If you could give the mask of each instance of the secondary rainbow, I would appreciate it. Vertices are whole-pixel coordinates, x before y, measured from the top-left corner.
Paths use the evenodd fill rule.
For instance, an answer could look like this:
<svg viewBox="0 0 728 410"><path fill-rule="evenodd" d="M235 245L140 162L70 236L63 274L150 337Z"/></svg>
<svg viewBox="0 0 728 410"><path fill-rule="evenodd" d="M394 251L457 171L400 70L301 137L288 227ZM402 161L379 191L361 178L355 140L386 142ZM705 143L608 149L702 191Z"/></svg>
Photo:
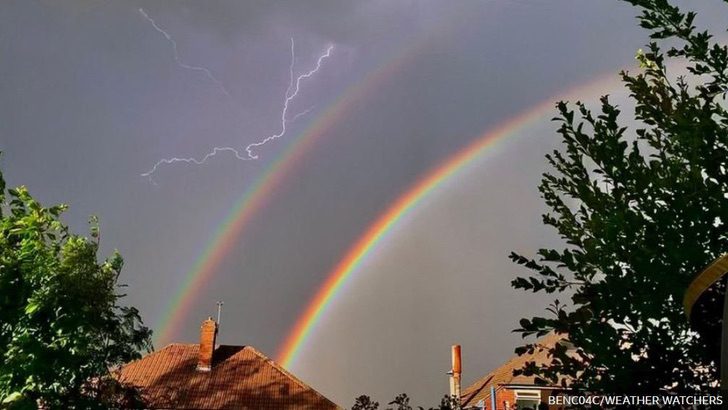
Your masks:
<svg viewBox="0 0 728 410"><path fill-rule="evenodd" d="M337 98L300 134L289 145L265 170L261 175L242 195L234 204L230 211L214 232L208 244L184 277L177 291L168 304L158 325L159 332L155 339L156 344L168 343L182 326L186 323L196 295L204 290L204 284L208 282L215 273L217 268L235 244L252 218L274 193L276 188L295 167L317 140L335 125L344 119L358 103L376 90L410 61L427 45L427 41L422 41L414 46L410 46L405 53L394 54L392 58L386 60L357 83L349 87Z"/></svg>
<svg viewBox="0 0 728 410"><path fill-rule="evenodd" d="M448 158L422 177L401 195L366 229L364 233L348 250L345 255L333 268L289 333L279 350L277 358L284 367L289 368L294 364L298 355L336 295L341 292L342 287L356 270L376 248L399 221L414 209L422 200L487 152L499 142L504 141L507 137L516 135L527 126L553 112L555 100L578 96L592 95L597 92L602 92L610 85L617 84L615 74L601 75L595 80L547 100L485 132L468 145Z"/></svg>

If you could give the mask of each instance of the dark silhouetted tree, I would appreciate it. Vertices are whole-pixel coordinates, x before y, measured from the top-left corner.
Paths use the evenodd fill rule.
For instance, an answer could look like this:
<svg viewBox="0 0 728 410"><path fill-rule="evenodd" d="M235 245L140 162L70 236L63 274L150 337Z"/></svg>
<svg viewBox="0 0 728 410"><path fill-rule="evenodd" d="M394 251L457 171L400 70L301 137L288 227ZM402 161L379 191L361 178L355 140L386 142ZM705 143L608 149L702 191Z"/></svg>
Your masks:
<svg viewBox="0 0 728 410"><path fill-rule="evenodd" d="M388 403L389 405L395 407L388 407L387 410L413 410L413 408L410 404L410 399L407 394L402 394L397 395L394 400Z"/></svg>
<svg viewBox="0 0 728 410"><path fill-rule="evenodd" d="M379 403L371 400L370 396L363 395L356 398L351 410L379 410ZM387 410L415 410L410 403L408 395L403 393L398 395L394 400L388 403L389 406L396 406L394 407L387 407ZM427 410L460 410L460 405L454 396L444 396L441 400L440 404L436 407L431 407ZM426 410L422 407L418 406L416 410Z"/></svg>
<svg viewBox="0 0 728 410"><path fill-rule="evenodd" d="M379 407L379 403L375 401L371 400L370 396L362 395L355 399L355 402L351 409L352 410L377 410Z"/></svg>
<svg viewBox="0 0 728 410"><path fill-rule="evenodd" d="M550 315L521 320L519 330L524 336L552 332L567 334L575 349L559 345L551 349L553 363L542 365L530 363L518 373L537 374L543 382L558 383L560 375L571 377L574 386L598 392L652 393L662 391L689 393L712 391L718 378L719 336L720 322L699 335L692 331L682 307L684 292L694 275L720 254L728 251L728 238L725 224L728 218L728 117L724 108L728 79L728 49L706 32L694 27L695 12L684 13L664 0L628 0L641 9L640 24L650 31L652 40L646 52L637 52L641 68L637 74L620 73L635 105L635 127L626 128L619 109L605 96L595 113L579 102L572 106L560 101L557 105L563 148L545 157L554 171L544 174L539 190L550 211L542 217L545 224L554 228L566 244L562 249L540 249L534 258L513 253L510 258L532 271L530 276L514 279L513 287L534 292L559 293L570 303L555 302L549 307ZM673 66L686 70L684 77L673 74ZM536 348L533 344L517 349L519 354Z"/></svg>

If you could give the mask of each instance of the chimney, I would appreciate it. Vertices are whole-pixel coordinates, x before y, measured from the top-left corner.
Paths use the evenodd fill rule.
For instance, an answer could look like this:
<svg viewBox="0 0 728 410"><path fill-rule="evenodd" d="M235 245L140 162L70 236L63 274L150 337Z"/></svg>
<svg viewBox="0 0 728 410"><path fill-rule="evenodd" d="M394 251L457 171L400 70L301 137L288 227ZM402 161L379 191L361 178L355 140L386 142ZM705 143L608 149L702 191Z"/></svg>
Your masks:
<svg viewBox="0 0 728 410"><path fill-rule="evenodd" d="M461 345L454 345L451 347L452 369L448 374L450 375L450 397L454 397L458 404L461 399L461 376L462 372L461 357Z"/></svg>
<svg viewBox="0 0 728 410"><path fill-rule="evenodd" d="M215 347L216 338L218 327L217 322L210 317L201 324L199 351L197 369L199 371L210 371L213 363L213 355Z"/></svg>

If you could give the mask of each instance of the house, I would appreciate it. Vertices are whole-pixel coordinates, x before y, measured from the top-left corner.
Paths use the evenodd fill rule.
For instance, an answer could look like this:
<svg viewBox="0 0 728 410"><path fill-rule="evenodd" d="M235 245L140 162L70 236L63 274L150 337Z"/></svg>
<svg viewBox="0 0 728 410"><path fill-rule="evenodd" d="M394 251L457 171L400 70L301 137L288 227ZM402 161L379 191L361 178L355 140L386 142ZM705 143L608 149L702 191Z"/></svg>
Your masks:
<svg viewBox="0 0 728 410"><path fill-rule="evenodd" d="M127 364L119 370L117 377L121 383L135 387L140 393L147 407L153 409L193 409L197 410L220 409L275 409L279 410L298 409L339 409L341 408L251 346L215 345L219 325L210 317L202 323L199 344L183 344L173 343L138 360Z"/></svg>
<svg viewBox="0 0 728 410"><path fill-rule="evenodd" d="M561 406L547 406L549 396L563 392L563 388L559 386L536 385L535 376L513 375L514 370L521 369L526 362L534 361L538 364L548 363L549 359L547 353L549 348L558 343L568 343L563 336L552 333L538 340L537 344L544 348L536 348L532 354L527 353L520 356L516 356L463 390L461 396L461 404L463 409L475 409L494 410L491 403L495 402L495 410L522 410L527 409L534 410L538 409L563 410ZM490 397L493 392L495 397Z"/></svg>

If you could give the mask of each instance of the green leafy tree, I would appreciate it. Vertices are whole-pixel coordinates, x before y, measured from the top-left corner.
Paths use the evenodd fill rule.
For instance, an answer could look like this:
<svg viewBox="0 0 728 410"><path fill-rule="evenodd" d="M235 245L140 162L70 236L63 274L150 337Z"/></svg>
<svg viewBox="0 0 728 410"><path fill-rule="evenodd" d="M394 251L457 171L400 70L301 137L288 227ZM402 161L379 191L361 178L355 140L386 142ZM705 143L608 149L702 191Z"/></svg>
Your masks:
<svg viewBox="0 0 728 410"><path fill-rule="evenodd" d="M99 233L97 221L92 217L90 238L72 234L59 218L66 206L42 207L23 186L6 191L4 179L0 175L0 409L46 408L57 409L83 409L122 406L125 400L135 400L138 396L114 381L110 370L140 356L140 352L151 349L151 331L143 326L137 309L120 305L123 295L117 282L123 262L118 252L102 262L98 261Z"/></svg>
<svg viewBox="0 0 728 410"><path fill-rule="evenodd" d="M694 275L728 248L725 224L728 220L728 115L724 107L728 80L728 49L709 34L694 27L695 12L684 13L664 0L627 0L641 9L640 25L650 31L651 42L646 52L638 52L639 73L620 73L635 105L635 128L625 127L619 109L604 96L596 113L581 104L557 103L559 128L564 147L545 157L554 171L544 174L539 190L550 211L542 217L545 224L554 228L566 244L560 249L540 249L534 259L513 253L510 258L532 271L531 275L513 280L513 287L529 291L561 294L571 303L553 302L546 316L521 320L518 333L542 335L552 331L569 336L573 349L561 343L549 349L554 362L542 365L530 363L516 373L540 376L542 382L559 383L562 375L570 378L574 386L597 392L653 392L698 393L717 389L720 323L715 323L699 335L692 330L682 308L683 294ZM688 70L684 76L676 76L670 69L678 65ZM539 348L531 343L516 350L519 354Z"/></svg>

